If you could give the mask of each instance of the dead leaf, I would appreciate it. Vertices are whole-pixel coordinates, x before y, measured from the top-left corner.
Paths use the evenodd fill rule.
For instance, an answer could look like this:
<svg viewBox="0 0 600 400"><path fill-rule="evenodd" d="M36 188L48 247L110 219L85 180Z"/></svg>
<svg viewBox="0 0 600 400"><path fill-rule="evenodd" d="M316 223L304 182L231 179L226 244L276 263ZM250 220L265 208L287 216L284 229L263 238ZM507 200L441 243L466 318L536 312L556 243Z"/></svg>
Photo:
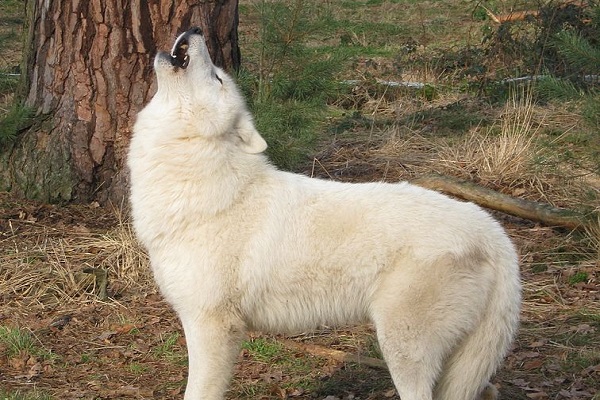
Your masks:
<svg viewBox="0 0 600 400"><path fill-rule="evenodd" d="M127 324L117 327L115 330L116 334L127 334L131 332L132 330L136 329L136 326L132 324Z"/></svg>
<svg viewBox="0 0 600 400"><path fill-rule="evenodd" d="M38 362L31 366L27 375L29 380L40 375L41 375L42 369L43 369L41 363Z"/></svg>
<svg viewBox="0 0 600 400"><path fill-rule="evenodd" d="M530 343L529 346L530 348L534 348L543 347L546 343L548 341L544 340L541 340Z"/></svg>
<svg viewBox="0 0 600 400"><path fill-rule="evenodd" d="M600 364L592 366L591 366L584 369L582 372L586 375L594 373L600 373Z"/></svg>
<svg viewBox="0 0 600 400"><path fill-rule="evenodd" d="M542 358L538 358L538 359L529 360L523 364L523 368L526 370L531 370L540 368L544 363L544 361Z"/></svg>
<svg viewBox="0 0 600 400"><path fill-rule="evenodd" d="M24 371L30 357L26 354L20 354L20 355L10 358L8 361L9 366L14 369L20 371Z"/></svg>
<svg viewBox="0 0 600 400"><path fill-rule="evenodd" d="M76 233L87 234L91 232L89 228L86 226L82 224L78 224L74 226L73 225L72 230Z"/></svg>
<svg viewBox="0 0 600 400"><path fill-rule="evenodd" d="M535 399L541 399L548 398L548 394L542 391L541 392L529 393L526 395L528 398Z"/></svg>
<svg viewBox="0 0 600 400"><path fill-rule="evenodd" d="M45 362L43 365L43 374L45 374L47 376L52 375L54 372L54 368L49 362Z"/></svg>
<svg viewBox="0 0 600 400"><path fill-rule="evenodd" d="M289 393L288 394L289 397L297 397L301 396L305 393L304 389L300 388L295 388Z"/></svg>
<svg viewBox="0 0 600 400"><path fill-rule="evenodd" d="M540 352L530 351L528 352L522 352L520 355L521 359L528 358L535 358L540 356Z"/></svg>
<svg viewBox="0 0 600 400"><path fill-rule="evenodd" d="M119 398L136 396L140 396L143 398L154 398L154 391L150 389L142 389L138 387L133 386L129 386L123 386L116 389L106 391L106 395L111 398Z"/></svg>
<svg viewBox="0 0 600 400"><path fill-rule="evenodd" d="M568 398L580 399L581 398L591 398L592 396L589 392L585 391L579 391L575 389L571 389L570 391L563 389L558 393L563 397Z"/></svg>
<svg viewBox="0 0 600 400"><path fill-rule="evenodd" d="M159 323L161 320L161 318L157 316L150 318L146 323L146 325L153 325Z"/></svg>
<svg viewBox="0 0 600 400"><path fill-rule="evenodd" d="M102 341L106 341L108 340L117 334L117 331L106 331L102 333L96 338Z"/></svg>
<svg viewBox="0 0 600 400"><path fill-rule="evenodd" d="M524 380L525 379L517 378L519 379L515 379L508 381L511 383L516 386L521 387L519 388L524 388L529 386L529 382Z"/></svg>
<svg viewBox="0 0 600 400"><path fill-rule="evenodd" d="M595 332L595 328L591 326L588 324L583 323L571 328L570 330L573 332L585 334L591 333Z"/></svg>
<svg viewBox="0 0 600 400"><path fill-rule="evenodd" d="M523 188L518 188L514 189L512 194L513 194L514 197L518 197L524 195L526 192L527 191Z"/></svg>
<svg viewBox="0 0 600 400"><path fill-rule="evenodd" d="M280 371L275 371L273 372L269 372L261 374L260 373L260 377L266 382L269 383L281 382L283 378L283 373Z"/></svg>
<svg viewBox="0 0 600 400"><path fill-rule="evenodd" d="M28 374L14 376L17 379L25 379L29 381L38 376L41 375L42 370L42 366L41 363L37 362L35 364L31 365L27 373Z"/></svg>

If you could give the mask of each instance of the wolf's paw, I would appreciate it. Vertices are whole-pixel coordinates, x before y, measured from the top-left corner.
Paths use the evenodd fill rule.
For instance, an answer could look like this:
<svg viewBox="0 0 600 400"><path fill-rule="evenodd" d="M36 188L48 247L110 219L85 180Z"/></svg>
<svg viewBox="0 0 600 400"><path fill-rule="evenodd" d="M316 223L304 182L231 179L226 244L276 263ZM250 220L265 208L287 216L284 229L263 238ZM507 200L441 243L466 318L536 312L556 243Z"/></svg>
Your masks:
<svg viewBox="0 0 600 400"><path fill-rule="evenodd" d="M479 400L496 400L498 397L498 391L496 387L492 384L488 382L486 386L482 391L478 399Z"/></svg>

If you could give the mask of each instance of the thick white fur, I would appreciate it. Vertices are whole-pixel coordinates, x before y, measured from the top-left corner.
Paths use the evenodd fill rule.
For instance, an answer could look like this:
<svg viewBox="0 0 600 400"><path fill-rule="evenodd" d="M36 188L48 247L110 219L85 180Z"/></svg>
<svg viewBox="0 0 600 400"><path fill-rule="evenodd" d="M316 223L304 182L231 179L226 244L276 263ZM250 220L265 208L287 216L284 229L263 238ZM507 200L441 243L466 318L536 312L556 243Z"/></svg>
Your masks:
<svg viewBox="0 0 600 400"><path fill-rule="evenodd" d="M189 66L185 69L172 67L165 53L156 57L155 68L158 78L158 92L138 117L130 147L131 197L135 230L150 254L155 280L182 320L189 352L189 377L184 399L223 399L244 332L249 329L271 332L297 332L328 326L372 321L387 364L402 400L469 400L495 397L496 390L487 382L504 358L517 328L520 305L520 277L515 249L499 224L477 206L405 183L351 184L320 180L276 170L261 153L266 147L233 80L212 63L201 35L190 35Z"/></svg>

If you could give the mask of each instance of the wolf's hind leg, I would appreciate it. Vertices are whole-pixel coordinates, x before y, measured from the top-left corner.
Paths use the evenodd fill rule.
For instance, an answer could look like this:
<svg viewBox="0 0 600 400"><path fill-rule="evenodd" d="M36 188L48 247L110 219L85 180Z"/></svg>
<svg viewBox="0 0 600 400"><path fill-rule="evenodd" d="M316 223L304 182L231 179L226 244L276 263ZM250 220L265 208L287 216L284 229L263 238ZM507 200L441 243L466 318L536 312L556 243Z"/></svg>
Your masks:
<svg viewBox="0 0 600 400"><path fill-rule="evenodd" d="M380 347L394 383L399 395L402 400L432 400L433 391L442 363L442 356L433 354L430 348L424 350L425 343L418 338L411 339L407 331L401 332L393 328L389 329L376 323L377 334Z"/></svg>
<svg viewBox="0 0 600 400"><path fill-rule="evenodd" d="M402 400L468 400L466 399L436 399L434 392L448 356L464 335L464 330L470 330L476 318L468 309L478 313L477 305L468 305L470 287L455 280L422 279L421 275L399 270L391 273L384 279L374 296L371 311L372 320L375 325L380 346L396 388Z"/></svg>

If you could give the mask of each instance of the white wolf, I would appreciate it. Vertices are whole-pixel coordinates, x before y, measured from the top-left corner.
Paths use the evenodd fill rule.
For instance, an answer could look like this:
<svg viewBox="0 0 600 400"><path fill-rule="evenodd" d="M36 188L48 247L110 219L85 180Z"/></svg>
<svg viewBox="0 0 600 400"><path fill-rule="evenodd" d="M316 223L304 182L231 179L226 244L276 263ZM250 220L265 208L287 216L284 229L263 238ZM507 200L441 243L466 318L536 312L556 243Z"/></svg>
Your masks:
<svg viewBox="0 0 600 400"><path fill-rule="evenodd" d="M138 116L128 157L131 174L131 201L135 230L150 255L154 275L159 287L182 321L189 354L189 376L184 399L223 399L244 332L249 329L270 332L295 332L367 321L373 322L387 366L402 400L469 400L496 397L496 390L488 381L509 349L518 324L521 288L516 250L499 224L477 206L405 183L350 184L320 180L276 170L262 154L267 145L257 130L233 79L212 63L200 29L195 27L177 38L171 53L159 52L154 63L158 81L158 92Z"/></svg>

